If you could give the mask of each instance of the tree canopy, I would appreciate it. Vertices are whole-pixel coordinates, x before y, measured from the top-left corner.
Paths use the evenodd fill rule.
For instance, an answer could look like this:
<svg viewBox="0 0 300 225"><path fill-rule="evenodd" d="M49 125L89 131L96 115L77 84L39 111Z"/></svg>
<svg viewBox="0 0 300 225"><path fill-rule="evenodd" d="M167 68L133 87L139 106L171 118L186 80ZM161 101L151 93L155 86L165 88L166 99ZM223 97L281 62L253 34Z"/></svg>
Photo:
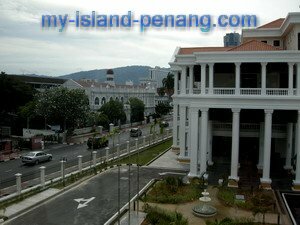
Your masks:
<svg viewBox="0 0 300 225"><path fill-rule="evenodd" d="M11 77L3 72L1 72L0 77L0 93L1 111L0 113L15 113L17 112L19 107L24 105L28 102L32 100L35 92L30 85Z"/></svg>
<svg viewBox="0 0 300 225"><path fill-rule="evenodd" d="M171 111L172 107L168 104L170 103L159 103L155 106L155 110L156 114L160 115L160 116L168 114Z"/></svg>
<svg viewBox="0 0 300 225"><path fill-rule="evenodd" d="M143 121L144 119L145 103L144 105L143 101L137 98L133 97L134 98L130 98L129 101L131 112L131 122L136 122Z"/></svg>
<svg viewBox="0 0 300 225"><path fill-rule="evenodd" d="M63 124L65 130L67 124L69 128L73 128L82 123L86 121L89 110L89 103L88 98L84 91L76 89L72 90L69 90L65 88L59 87L61 88L55 88L47 90L38 94L36 100L36 113L42 116L46 119L51 121L52 123Z"/></svg>
<svg viewBox="0 0 300 225"><path fill-rule="evenodd" d="M98 110L108 117L110 123L117 125L119 120L122 123L126 121L126 116L123 105L120 101L115 100L111 99L110 101L102 105L100 109Z"/></svg>
<svg viewBox="0 0 300 225"><path fill-rule="evenodd" d="M174 75L172 73L168 73L167 77L162 80L163 86L165 88L165 92L167 93L170 98L174 92Z"/></svg>

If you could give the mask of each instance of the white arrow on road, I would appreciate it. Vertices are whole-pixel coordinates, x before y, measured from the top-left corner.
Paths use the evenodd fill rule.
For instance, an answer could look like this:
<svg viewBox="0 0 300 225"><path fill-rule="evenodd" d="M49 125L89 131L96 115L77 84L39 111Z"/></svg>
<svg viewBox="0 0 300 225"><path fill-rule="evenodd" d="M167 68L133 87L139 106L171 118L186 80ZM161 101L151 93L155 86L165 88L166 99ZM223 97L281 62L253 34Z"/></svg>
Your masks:
<svg viewBox="0 0 300 225"><path fill-rule="evenodd" d="M90 197L92 198L86 199L82 198L76 199L73 200L79 203L79 204L77 208L78 209L82 208L87 206L88 203L95 199L95 197ZM81 203L82 202L84 203Z"/></svg>

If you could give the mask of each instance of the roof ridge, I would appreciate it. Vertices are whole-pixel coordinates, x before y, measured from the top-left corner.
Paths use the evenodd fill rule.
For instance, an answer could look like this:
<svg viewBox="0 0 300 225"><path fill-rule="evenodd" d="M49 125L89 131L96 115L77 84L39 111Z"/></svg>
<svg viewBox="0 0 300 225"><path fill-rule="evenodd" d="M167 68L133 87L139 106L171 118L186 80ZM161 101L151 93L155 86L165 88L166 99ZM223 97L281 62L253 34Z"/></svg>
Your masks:
<svg viewBox="0 0 300 225"><path fill-rule="evenodd" d="M262 46L269 48L273 50L282 50L279 48L266 43L259 41L255 39L252 39L248 41L243 43L228 50L226 51L235 51L235 50L246 46L252 43L256 43Z"/></svg>
<svg viewBox="0 0 300 225"><path fill-rule="evenodd" d="M286 18L279 18L277 19L265 24L258 27L257 28L257 29L264 28L277 28L275 27L269 27L267 26L273 25L278 22L281 22L281 25L278 27L280 27L285 19Z"/></svg>

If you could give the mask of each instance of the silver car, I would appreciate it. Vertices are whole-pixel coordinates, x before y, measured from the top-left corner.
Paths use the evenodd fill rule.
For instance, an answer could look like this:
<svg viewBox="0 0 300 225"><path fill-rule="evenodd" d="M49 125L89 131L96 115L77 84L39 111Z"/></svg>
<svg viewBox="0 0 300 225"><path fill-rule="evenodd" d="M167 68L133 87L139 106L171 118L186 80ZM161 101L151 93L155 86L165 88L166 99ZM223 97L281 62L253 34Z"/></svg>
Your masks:
<svg viewBox="0 0 300 225"><path fill-rule="evenodd" d="M51 161L52 159L52 154L47 154L41 151L33 151L21 156L21 158L22 162L26 164L39 164L41 162L47 161Z"/></svg>

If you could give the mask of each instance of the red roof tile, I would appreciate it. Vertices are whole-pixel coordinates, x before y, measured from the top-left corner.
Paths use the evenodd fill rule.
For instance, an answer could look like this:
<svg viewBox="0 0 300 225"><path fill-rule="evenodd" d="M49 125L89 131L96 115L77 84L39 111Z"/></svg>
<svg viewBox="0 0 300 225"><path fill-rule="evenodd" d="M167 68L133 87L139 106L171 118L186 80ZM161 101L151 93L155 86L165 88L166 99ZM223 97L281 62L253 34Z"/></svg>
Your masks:
<svg viewBox="0 0 300 225"><path fill-rule="evenodd" d="M185 48L180 48L178 55L185 55L192 54L198 52L217 52L240 51L274 51L283 50L281 49L268 44L255 40L251 40L249 41L244 43L238 46L234 47L205 47Z"/></svg>
<svg viewBox="0 0 300 225"><path fill-rule="evenodd" d="M273 21L269 23L263 25L259 27L258 28L258 29L265 28L280 28L285 19L286 18L280 18L278 19Z"/></svg>
<svg viewBox="0 0 300 225"><path fill-rule="evenodd" d="M255 40L251 40L251 41L246 42L238 46L234 47L227 51L276 51L281 50L283 49L278 48L263 42Z"/></svg>

